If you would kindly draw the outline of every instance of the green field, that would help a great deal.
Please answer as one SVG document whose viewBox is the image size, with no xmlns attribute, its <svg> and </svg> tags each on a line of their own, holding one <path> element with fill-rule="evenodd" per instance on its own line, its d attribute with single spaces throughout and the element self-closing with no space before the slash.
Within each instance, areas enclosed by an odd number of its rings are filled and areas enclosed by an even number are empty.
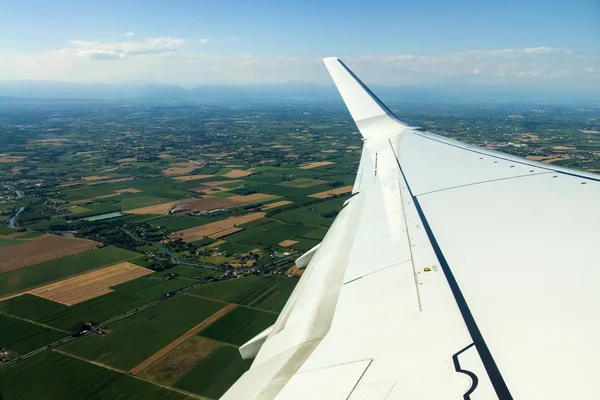
<svg viewBox="0 0 600 400">
<path fill-rule="evenodd" d="M 124 370 L 129 370 L 168 344 L 223 307 L 223 304 L 190 296 L 179 296 L 174 298 L 135 315 L 114 323 L 109 326 L 111 333 L 103 336 L 97 335 L 91 335 L 79 340 L 67 344 L 59 349 L 87 359 L 93 360 Z"/>
<path fill-rule="evenodd" d="M 149 284 L 131 284 L 127 283 L 114 287 L 115 291 L 68 307 L 58 303 L 35 296 L 27 294 L 6 300 L 0 302 L 0 311 L 12 315 L 42 323 L 71 332 L 75 331 L 79 324 L 85 321 L 101 322 L 110 318 L 132 310 L 151 301 L 155 300 L 167 293 L 195 284 L 195 281 L 186 279 L 171 279 L 155 283 L 149 280 Z"/>
<path fill-rule="evenodd" d="M 19 242 L 19 241 L 15 239 L 9 238 L 0 237 L 0 248 L 16 244 L 20 243 Z"/>
<path fill-rule="evenodd" d="M 139 377 L 163 384 L 170 385 L 176 381 L 195 365 L 214 351 L 221 346 L 221 343 L 195 335 L 191 337 L 168 354 L 147 368 L 138 375 Z"/>
<path fill-rule="evenodd" d="M 6 347 L 18 353 L 23 354 L 63 338 L 67 336 L 68 334 L 47 328 L 1 314 L 0 315 L 0 347 Z"/>
<path fill-rule="evenodd" d="M 271 218 L 283 222 L 291 224 L 295 224 L 314 227 L 329 227 L 333 222 L 335 218 L 326 218 L 321 215 L 325 213 L 341 209 L 345 200 L 347 200 L 348 195 L 344 195 L 333 199 L 314 203 L 312 204 L 282 212 L 272 212 L 267 215 Z"/>
<path fill-rule="evenodd" d="M 285 181 L 277 184 L 283 186 L 298 188 L 306 188 L 327 183 L 326 181 L 314 179 L 306 178 L 300 178 L 289 181 Z"/>
<path fill-rule="evenodd" d="M 197 218 L 190 216 L 177 216 L 173 217 L 169 216 L 164 216 L 147 222 L 154 226 L 159 226 L 166 229 L 170 231 L 176 231 L 185 229 L 201 225 L 205 223 L 202 219 Z"/>
<path fill-rule="evenodd" d="M 221 397 L 227 390 L 241 375 L 248 370 L 252 362 L 251 360 L 244 360 L 241 358 L 237 348 L 223 345 L 198 364 L 177 381 L 173 386 L 191 392 L 214 399 Z"/>
<path fill-rule="evenodd" d="M 140 255 L 123 249 L 110 246 L 102 248 L 91 250 L 74 255 L 65 257 L 2 274 L 0 274 L 0 295 L 5 295 L 65 278 L 72 275 L 78 274 L 102 267 L 114 264 L 121 261 L 127 260 Z"/>
<path fill-rule="evenodd" d="M 189 293 L 215 299 L 263 309 L 270 311 L 280 312 L 291 294 L 297 281 L 292 279 L 278 276 L 248 276 L 230 280 L 210 283 L 191 290 Z"/>
<path fill-rule="evenodd" d="M 69 400 L 96 400 L 107 399 L 150 400 L 184 400 L 190 397 L 168 389 L 82 361 L 51 351 L 47 351 L 11 367 L 0 370 L 0 385 L 2 397 L 7 400 L 20 399 Z"/>
<path fill-rule="evenodd" d="M 274 324 L 277 318 L 277 315 L 269 312 L 265 312 L 240 306 L 233 310 L 199 333 L 202 336 L 220 341 L 229 343 L 240 346 L 247 342 L 265 329 Z"/>
</svg>

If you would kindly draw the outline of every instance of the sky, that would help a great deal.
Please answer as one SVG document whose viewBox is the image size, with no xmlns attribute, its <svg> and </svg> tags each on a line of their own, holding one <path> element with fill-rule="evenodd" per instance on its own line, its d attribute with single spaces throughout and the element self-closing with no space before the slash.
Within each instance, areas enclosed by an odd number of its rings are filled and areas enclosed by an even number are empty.
<svg viewBox="0 0 600 400">
<path fill-rule="evenodd" d="M 0 80 L 53 80 L 82 82 L 178 84 L 188 88 L 200 85 L 285 83 L 290 82 L 330 83 L 320 58 L 338 56 L 366 82 L 387 85 L 429 85 L 468 84 L 490 86 L 556 86 L 594 90 L 600 89 L 600 0 L 419 0 L 368 1 L 362 0 L 270 0 L 207 0 L 131 1 L 3 0 L 0 9 Z"/>
</svg>

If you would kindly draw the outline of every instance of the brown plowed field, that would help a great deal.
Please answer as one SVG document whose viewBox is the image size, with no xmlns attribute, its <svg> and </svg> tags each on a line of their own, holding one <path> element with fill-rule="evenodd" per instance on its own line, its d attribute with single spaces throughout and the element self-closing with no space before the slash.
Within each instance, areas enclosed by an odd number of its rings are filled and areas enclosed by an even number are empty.
<svg viewBox="0 0 600 400">
<path fill-rule="evenodd" d="M 182 214 L 192 213 L 193 212 L 206 211 L 223 208 L 231 207 L 240 203 L 230 200 L 227 198 L 221 198 L 209 196 L 205 196 L 200 198 L 186 199 L 181 201 L 180 204 L 181 207 L 187 207 L 187 210 L 182 211 Z"/>
<path fill-rule="evenodd" d="M 221 343 L 205 338 L 198 336 L 193 336 L 178 347 L 143 371 L 139 377 L 163 384 L 170 385 L 179 379 L 185 373 L 195 365 L 221 346 Z"/>
<path fill-rule="evenodd" d="M 169 353 L 184 342 L 216 321 L 228 313 L 237 306 L 234 304 L 229 304 L 206 319 L 159 351 L 130 370 L 128 374 L 136 375 Z"/>
<path fill-rule="evenodd" d="M 283 241 L 279 243 L 279 246 L 286 247 L 288 247 L 294 244 L 298 243 L 298 241 L 288 239 L 288 240 Z"/>
<path fill-rule="evenodd" d="M 82 252 L 97 247 L 99 243 L 89 240 L 70 238 L 53 235 L 48 235 L 36 239 L 3 248 L 0 254 L 0 273 L 6 272 L 70 255 Z"/>
<path fill-rule="evenodd" d="M 222 176 L 233 178 L 236 178 L 248 176 L 252 174 L 253 172 L 250 170 L 245 170 L 247 171 L 242 170 L 238 170 L 234 169 L 235 170 L 230 171 Z"/>
<path fill-rule="evenodd" d="M 268 204 L 261 207 L 261 210 L 267 210 L 278 207 L 290 204 L 292 203 L 291 201 L 287 201 L 283 200 L 284 201 L 280 201 Z"/>
<path fill-rule="evenodd" d="M 140 193 L 141 191 L 141 190 L 134 188 L 126 188 L 124 189 L 115 189 L 114 191 L 119 194 L 128 193 Z"/>
<path fill-rule="evenodd" d="M 79 205 L 94 201 L 94 200 L 106 198 L 113 197 L 118 195 L 118 193 L 111 193 L 113 194 L 109 194 L 95 197 L 91 198 L 73 201 L 69 202 L 70 205 Z"/>
<path fill-rule="evenodd" d="M 309 163 L 299 167 L 299 169 L 302 169 L 305 170 L 320 167 L 322 166 L 334 164 L 334 162 L 324 161 L 320 162 L 315 162 Z"/>
<path fill-rule="evenodd" d="M 186 175 L 182 176 L 178 176 L 173 178 L 174 180 L 183 181 L 187 181 L 199 179 L 208 178 L 214 176 L 212 175 Z"/>
<path fill-rule="evenodd" d="M 216 181 L 212 181 L 204 182 L 203 185 L 205 186 L 214 187 L 218 187 L 227 184 L 235 183 L 240 182 L 244 182 L 241 180 L 220 180 Z"/>
<path fill-rule="evenodd" d="M 125 213 L 134 214 L 158 214 L 163 215 L 167 214 L 170 210 L 175 204 L 175 202 L 169 202 L 167 203 L 163 203 L 150 206 L 143 207 L 125 211 Z"/>
<path fill-rule="evenodd" d="M 352 191 L 353 187 L 353 186 L 349 185 L 344 187 L 339 188 L 321 192 L 315 193 L 307 196 L 309 197 L 321 199 L 333 196 L 334 195 L 338 195 L 348 193 Z"/>
<path fill-rule="evenodd" d="M 82 178 L 82 179 L 88 181 L 93 181 L 98 180 L 105 179 L 109 178 L 106 176 L 87 176 Z"/>
<path fill-rule="evenodd" d="M 215 239 L 235 232 L 230 229 L 240 229 L 235 226 L 262 218 L 267 214 L 259 212 L 257 213 L 252 213 L 236 217 L 233 217 L 207 224 L 175 232 L 171 234 L 171 238 L 180 238 L 187 242 L 192 242 L 204 239 L 206 236 Z"/>
<path fill-rule="evenodd" d="M 240 195 L 236 195 L 228 197 L 226 198 L 229 200 L 234 201 L 241 204 L 245 203 L 249 203 L 253 202 L 272 198 L 277 196 L 275 196 L 270 194 L 258 193 L 255 193 L 247 195 L 244 196 Z"/>
<path fill-rule="evenodd" d="M 127 262 L 123 262 L 118 264 L 80 275 L 37 288 L 28 292 L 28 293 L 69 306 L 103 295 L 113 291 L 110 287 L 126 282 L 145 275 L 151 274 L 153 271 Z"/>
<path fill-rule="evenodd" d="M 191 173 L 193 171 L 199 167 L 194 165 L 195 166 L 179 167 L 171 167 L 166 169 L 162 171 L 164 173 L 163 174 L 171 176 L 174 175 L 187 175 Z"/>
<path fill-rule="evenodd" d="M 235 228 L 230 228 L 220 231 L 217 232 L 208 236 L 209 238 L 214 239 L 218 239 L 222 237 L 224 237 L 242 230 L 242 228 L 237 228 L 233 227 Z"/>
</svg>

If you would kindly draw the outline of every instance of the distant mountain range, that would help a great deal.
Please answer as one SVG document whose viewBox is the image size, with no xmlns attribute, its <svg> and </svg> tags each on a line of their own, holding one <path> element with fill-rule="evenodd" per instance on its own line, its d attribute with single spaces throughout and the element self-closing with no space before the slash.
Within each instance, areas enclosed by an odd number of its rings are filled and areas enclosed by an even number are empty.
<svg viewBox="0 0 600 400">
<path fill-rule="evenodd" d="M 230 102 L 252 100 L 277 101 L 284 100 L 323 101 L 339 100 L 339 96 L 334 86 L 309 83 L 264 84 L 231 86 L 217 85 L 202 85 L 190 90 L 174 85 L 114 84 L 61 82 L 55 81 L 0 81 L 0 97 L 17 98 L 62 99 L 145 99 L 168 100 L 217 101 Z M 465 85 L 450 85 L 446 83 L 438 86 L 373 86 L 373 90 L 382 100 L 396 103 L 407 102 L 430 103 L 493 103 L 501 102 L 556 103 L 564 104 L 575 103 L 600 103 L 600 94 L 593 90 L 550 87 L 513 87 Z"/>
</svg>

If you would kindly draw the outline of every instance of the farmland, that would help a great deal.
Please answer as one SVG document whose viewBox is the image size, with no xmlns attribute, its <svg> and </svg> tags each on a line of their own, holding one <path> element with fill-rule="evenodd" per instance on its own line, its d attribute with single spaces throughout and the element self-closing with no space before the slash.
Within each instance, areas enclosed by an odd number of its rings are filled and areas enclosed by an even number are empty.
<svg viewBox="0 0 600 400">
<path fill-rule="evenodd" d="M 79 253 L 97 247 L 99 243 L 87 240 L 68 238 L 53 235 L 49 235 L 33 240 L 24 242 L 10 246 L 3 250 L 0 256 L 0 273 L 11 271 L 58 258 Z"/>
<path fill-rule="evenodd" d="M 0 274 L 0 316 L 9 328 L 1 338 L 16 354 L 33 350 L 80 329 L 85 321 L 97 324 L 114 319 L 102 333 L 87 334 L 42 355 L 66 364 L 83 364 L 114 375 L 115 381 L 95 397 L 131 398 L 155 387 L 148 381 L 215 399 L 250 365 L 240 359 L 236 348 L 273 323 L 298 280 L 284 275 L 301 253 L 319 243 L 347 195 L 328 199 L 310 198 L 311 194 L 335 190 L 351 184 L 358 155 L 344 149 L 361 143 L 337 125 L 307 124 L 302 119 L 282 119 L 266 109 L 266 121 L 237 124 L 244 112 L 211 107 L 197 115 L 206 123 L 190 123 L 179 117 L 190 110 L 152 108 L 150 119 L 134 127 L 126 117 L 113 118 L 114 109 L 98 105 L 98 112 L 77 117 L 71 125 L 54 120 L 41 122 L 61 125 L 50 132 L 39 127 L 16 131 L 16 143 L 6 150 L 11 162 L 0 164 L 0 178 L 9 185 L 0 185 L 0 192 L 7 200 L 0 207 L 4 222 L 22 206 L 26 207 L 16 220 L 17 231 L 0 224 L 0 247 L 6 249 L 46 238 L 42 235 L 68 235 L 70 240 L 88 240 L 99 248 L 46 261 L 37 259 L 22 268 Z M 38 373 L 41 387 L 51 388 L 55 377 Z M 15 196 L 8 187 L 19 188 L 24 197 Z M 209 381 L 196 377 L 210 369 Z M 130 371 L 144 381 L 118 373 Z M 137 104 L 129 111 L 142 110 Z"/>
<path fill-rule="evenodd" d="M 222 308 L 222 304 L 189 296 L 180 296 L 131 317 L 110 325 L 111 333 L 103 336 L 93 335 L 61 347 L 61 350 L 87 359 L 92 360 L 123 370 L 129 370 L 167 345 L 190 329 Z M 189 310 L 195 310 L 191 314 Z"/>
<path fill-rule="evenodd" d="M 29 291 L 28 293 L 70 306 L 111 292 L 111 287 L 151 273 L 152 271 L 127 262 L 123 262 L 115 265 L 67 279 Z"/>
<path fill-rule="evenodd" d="M 172 235 L 172 237 L 177 237 L 182 239 L 187 242 L 191 242 L 203 239 L 203 238 L 208 237 L 215 239 L 240 230 L 234 227 L 261 218 L 266 214 L 257 212 L 244 215 L 244 216 L 228 218 L 220 221 L 210 223 L 197 227 L 175 232 Z"/>
<path fill-rule="evenodd" d="M 275 313 L 265 312 L 240 306 L 235 309 L 199 333 L 203 337 L 214 339 L 222 342 L 226 342 L 240 346 L 276 322 L 277 316 Z"/>
<path fill-rule="evenodd" d="M 49 392 L 57 398 L 183 398 L 187 396 L 151 382 L 215 399 L 249 366 L 239 358 L 236 348 L 273 323 L 299 280 L 287 275 L 295 259 L 321 241 L 349 196 L 360 158 L 362 141 L 345 108 L 332 103 L 238 101 L 234 104 L 145 101 L 22 101 L 0 103 L 0 140 L 3 145 L 0 166 L 0 261 L 16 249 L 22 268 L 0 273 L 0 322 L 5 329 L 0 332 L 0 344 L 17 353 L 26 353 L 77 331 L 84 322 L 100 323 L 111 319 L 106 334 L 88 333 L 57 349 L 73 356 L 48 351 L 0 370 L 0 383 L 12 382 L 4 398 L 36 398 Z M 418 106 L 402 106 L 406 120 L 452 137 L 550 163 L 600 171 L 600 140 L 597 111 L 580 112 L 573 108 L 539 113 L 540 106 L 507 106 L 487 108 Z M 62 241 L 98 243 L 98 247 L 70 255 L 62 250 L 47 260 L 34 258 L 48 236 Z M 105 278 L 115 264 L 128 263 L 148 269 L 148 273 L 125 282 Z M 71 284 L 83 291 L 82 281 L 91 282 L 85 297 L 73 298 Z M 204 321 L 226 307 L 234 309 L 219 319 Z M 110 369 L 129 371 L 139 366 L 144 369 L 132 377 Z M 7 227 L 9 218 L 14 217 L 15 229 Z M 519 114 L 530 122 L 508 117 Z"/>
<path fill-rule="evenodd" d="M 0 295 L 5 295 L 61 279 L 70 276 L 85 272 L 97 268 L 107 266 L 116 262 L 123 261 L 138 256 L 137 254 L 126 250 L 113 247 L 104 247 L 104 248 L 92 250 L 82 253 L 46 262 L 25 268 L 5 273 L 0 275 Z"/>
<path fill-rule="evenodd" d="M 189 292 L 191 294 L 228 302 L 259 308 L 269 311 L 280 312 L 291 293 L 296 282 L 288 278 L 278 277 L 266 277 L 248 276 L 233 280 L 211 283 L 204 285 Z"/>
<path fill-rule="evenodd" d="M 149 380 L 168 385 L 173 383 L 200 361 L 207 357 L 211 353 L 221 346 L 220 343 L 197 336 L 193 336 L 186 341 L 170 353 L 143 371 L 139 376 Z"/>
<path fill-rule="evenodd" d="M 173 386 L 179 388 L 215 399 L 219 398 L 251 365 L 251 361 L 242 360 L 236 348 L 225 346 L 221 346 L 189 371 L 181 378 L 175 382 Z"/>
<path fill-rule="evenodd" d="M 71 400 L 79 400 L 111 398 L 176 400 L 188 399 L 189 397 L 180 393 L 160 387 L 148 382 L 137 380 L 135 378 L 54 352 L 46 352 L 19 364 L 12 368 L 0 370 L 0 386 L 4 398 L 9 399 L 15 398 L 60 400 L 67 398 Z"/>
<path fill-rule="evenodd" d="M 67 336 L 66 332 L 62 332 L 37 325 L 2 314 L 0 314 L 0 325 L 2 328 L 0 331 L 0 346 L 20 353 L 24 353 L 36 349 L 41 346 Z"/>
</svg>

